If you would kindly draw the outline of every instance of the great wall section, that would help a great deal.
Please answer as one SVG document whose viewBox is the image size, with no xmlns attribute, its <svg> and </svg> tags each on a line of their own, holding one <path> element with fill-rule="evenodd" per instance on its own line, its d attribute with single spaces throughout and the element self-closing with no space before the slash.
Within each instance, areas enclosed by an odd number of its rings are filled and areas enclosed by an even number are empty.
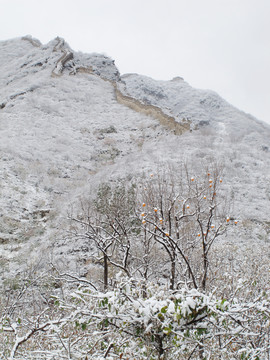
<svg viewBox="0 0 270 360">
<path fill-rule="evenodd" d="M 185 132 L 190 130 L 190 123 L 186 121 L 182 123 L 177 122 L 174 117 L 168 115 L 163 112 L 162 109 L 154 105 L 149 104 L 145 104 L 137 99 L 127 95 L 123 94 L 118 85 L 117 81 L 114 81 L 96 74 L 91 66 L 76 66 L 78 67 L 73 67 L 72 71 L 68 74 L 73 75 L 77 73 L 85 73 L 100 77 L 105 81 L 109 81 L 112 85 L 114 87 L 116 100 L 121 104 L 126 106 L 135 111 L 142 114 L 149 116 L 158 120 L 162 126 L 171 131 L 176 135 L 180 135 Z M 54 52 L 61 51 L 62 55 L 58 60 L 52 72 L 52 76 L 61 76 L 63 72 L 66 63 L 73 59 L 73 54 L 70 50 L 65 47 L 62 39 L 57 38 L 57 42 L 58 41 L 53 50 Z"/>
<path fill-rule="evenodd" d="M 188 122 L 181 124 L 176 121 L 175 118 L 164 113 L 159 107 L 152 105 L 145 104 L 134 98 L 129 96 L 124 95 L 117 86 L 117 83 L 114 83 L 113 85 L 115 89 L 116 98 L 119 103 L 124 105 L 132 109 L 137 112 L 150 116 L 158 120 L 162 126 L 166 127 L 165 128 L 174 132 L 174 134 L 179 135 L 183 134 L 185 132 L 190 130 L 190 125 Z"/>
</svg>

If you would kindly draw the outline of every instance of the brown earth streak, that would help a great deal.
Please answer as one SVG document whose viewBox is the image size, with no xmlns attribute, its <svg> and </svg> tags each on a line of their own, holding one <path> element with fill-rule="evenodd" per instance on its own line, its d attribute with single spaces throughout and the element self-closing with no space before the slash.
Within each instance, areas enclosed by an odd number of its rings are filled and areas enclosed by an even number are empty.
<svg viewBox="0 0 270 360">
<path fill-rule="evenodd" d="M 87 67 L 80 67 L 76 68 L 76 73 L 83 73 L 94 74 L 93 70 L 91 66 Z"/>
</svg>

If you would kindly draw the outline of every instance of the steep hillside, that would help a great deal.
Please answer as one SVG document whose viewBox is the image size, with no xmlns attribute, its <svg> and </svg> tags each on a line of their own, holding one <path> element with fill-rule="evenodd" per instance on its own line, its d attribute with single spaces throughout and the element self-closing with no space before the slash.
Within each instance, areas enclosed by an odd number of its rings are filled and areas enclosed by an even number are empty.
<svg viewBox="0 0 270 360">
<path fill-rule="evenodd" d="M 41 260 L 45 262 L 53 258 L 59 259 L 68 254 L 67 260 L 77 256 L 78 245 L 65 241 L 65 221 L 69 208 L 81 197 L 85 197 L 103 181 L 109 181 L 128 176 L 132 177 L 157 171 L 157 165 L 168 163 L 177 166 L 187 161 L 195 174 L 200 172 L 206 164 L 215 160 L 224 163 L 224 189 L 232 199 L 231 211 L 229 215 L 240 220 L 234 238 L 227 239 L 238 244 L 243 243 L 265 245 L 270 239 L 270 127 L 233 107 L 212 91 L 192 89 L 181 77 L 168 81 L 157 81 L 137 74 L 120 75 L 114 61 L 103 55 L 74 53 L 63 39 L 58 38 L 45 45 L 28 36 L 21 38 L 0 42 L 0 159 L 1 163 L 0 182 L 1 189 L 0 204 L 0 261 L 5 272 L 4 277 L 9 276 L 15 271 L 22 270 L 24 265 L 34 265 Z"/>
</svg>

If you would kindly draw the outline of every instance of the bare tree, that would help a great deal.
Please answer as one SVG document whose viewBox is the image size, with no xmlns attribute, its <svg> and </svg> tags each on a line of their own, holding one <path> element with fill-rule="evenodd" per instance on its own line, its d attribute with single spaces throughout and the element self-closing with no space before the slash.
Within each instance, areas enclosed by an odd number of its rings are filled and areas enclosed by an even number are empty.
<svg viewBox="0 0 270 360">
<path fill-rule="evenodd" d="M 130 185 L 124 180 L 114 186 L 106 184 L 101 185 L 94 200 L 82 202 L 80 214 L 70 216 L 71 222 L 70 235 L 85 239 L 92 248 L 90 256 L 103 265 L 103 277 L 104 291 L 109 287 L 110 269 L 120 269 L 129 276 L 137 274 L 146 281 L 152 277 L 162 282 L 169 278 L 169 288 L 173 289 L 186 283 L 191 287 L 199 288 L 205 292 L 210 267 L 209 256 L 213 244 L 217 238 L 225 232 L 226 226 L 225 202 L 220 188 L 222 184 L 222 166 L 214 165 L 209 169 L 204 169 L 201 175 L 191 175 L 187 166 L 178 170 L 167 167 L 155 174 L 136 180 L 135 185 Z"/>
<path fill-rule="evenodd" d="M 220 189 L 222 182 L 221 174 L 222 170 L 221 166 L 213 166 L 211 170 L 206 169 L 202 175 L 190 175 L 187 165 L 180 175 L 175 169 L 168 169 L 155 175 L 151 175 L 149 179 L 143 181 L 139 197 L 145 205 L 145 210 L 142 215 L 145 231 L 152 235 L 154 240 L 162 246 L 165 252 L 164 259 L 168 259 L 170 266 L 170 289 L 174 289 L 178 281 L 191 283 L 192 287 L 199 288 L 205 291 L 209 269 L 209 254 L 214 241 L 225 232 L 227 223 L 225 204 L 225 200 Z"/>
<path fill-rule="evenodd" d="M 79 214 L 75 216 L 74 214 L 70 215 L 71 223 L 69 234 L 73 237 L 85 239 L 92 248 L 91 257 L 103 265 L 103 276 L 104 290 L 108 289 L 109 279 L 109 270 L 110 266 L 120 269 L 130 276 L 130 271 L 129 266 L 131 247 L 131 239 L 138 233 L 138 220 L 135 213 L 135 195 L 134 186 L 130 186 L 126 183 L 122 182 L 112 189 L 108 184 L 102 184 L 99 188 L 96 198 L 94 200 L 81 203 L 81 210 Z"/>
</svg>

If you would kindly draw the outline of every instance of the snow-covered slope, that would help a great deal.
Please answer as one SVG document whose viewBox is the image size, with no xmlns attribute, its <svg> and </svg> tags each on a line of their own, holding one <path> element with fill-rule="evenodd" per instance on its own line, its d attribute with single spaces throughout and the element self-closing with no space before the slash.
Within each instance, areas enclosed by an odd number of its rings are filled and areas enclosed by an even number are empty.
<svg viewBox="0 0 270 360">
<path fill-rule="evenodd" d="M 63 225 L 69 208 L 80 196 L 85 196 L 102 181 L 155 171 L 157 164 L 170 162 L 176 165 L 187 160 L 195 171 L 199 172 L 202 165 L 215 159 L 224 163 L 224 187 L 234 200 L 230 215 L 241 219 L 237 241 L 270 241 L 270 127 L 233 107 L 213 92 L 194 89 L 179 77 L 169 81 L 158 81 L 135 74 L 120 76 L 113 60 L 103 55 L 75 53 L 63 39 L 57 38 L 44 46 L 37 40 L 28 36 L 21 38 L 0 42 L 0 160 L 1 164 L 0 181 L 1 190 L 0 203 L 0 259 L 2 266 L 7 272 L 19 268 L 21 263 L 35 264 L 42 251 L 43 259 L 62 254 L 73 254 L 76 245 L 65 242 Z M 179 123 L 182 131 L 176 131 Z"/>
</svg>

